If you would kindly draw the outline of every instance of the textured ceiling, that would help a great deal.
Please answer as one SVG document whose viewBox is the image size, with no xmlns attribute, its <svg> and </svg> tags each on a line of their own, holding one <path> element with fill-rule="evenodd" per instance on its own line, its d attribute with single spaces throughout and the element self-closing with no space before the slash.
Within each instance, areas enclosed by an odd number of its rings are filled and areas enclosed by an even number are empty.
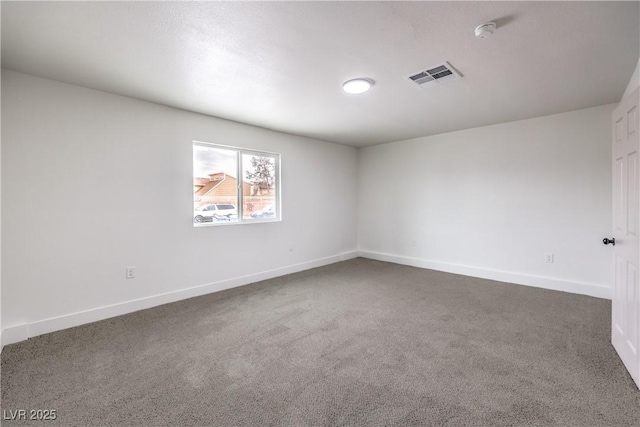
<svg viewBox="0 0 640 427">
<path fill-rule="evenodd" d="M 639 2 L 2 2 L 2 67 L 31 74 L 282 131 L 357 146 L 362 146 L 545 115 L 616 102 L 621 98 L 640 54 Z M 409 81 L 407 76 L 448 60 L 464 78 L 422 89 Z M 372 90 L 362 95 L 347 95 L 340 90 L 343 81 L 363 75 L 376 81 Z M 499 25 L 492 39 L 476 39 L 472 32 L 477 25 L 492 20 Z"/>
</svg>

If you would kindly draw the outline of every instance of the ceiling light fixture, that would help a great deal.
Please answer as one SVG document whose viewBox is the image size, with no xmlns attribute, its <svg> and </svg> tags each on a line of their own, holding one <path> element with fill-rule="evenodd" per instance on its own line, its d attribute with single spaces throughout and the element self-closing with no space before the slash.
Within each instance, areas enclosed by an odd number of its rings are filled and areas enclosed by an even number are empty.
<svg viewBox="0 0 640 427">
<path fill-rule="evenodd" d="M 343 85 L 343 90 L 347 93 L 354 94 L 358 94 L 363 93 L 367 91 L 371 88 L 373 84 L 373 80 L 365 78 L 356 78 L 358 79 L 353 79 L 346 81 Z"/>
<path fill-rule="evenodd" d="M 491 36 L 495 30 L 497 25 L 493 22 L 489 22 L 478 26 L 475 30 L 475 34 L 476 38 L 487 38 Z"/>
</svg>

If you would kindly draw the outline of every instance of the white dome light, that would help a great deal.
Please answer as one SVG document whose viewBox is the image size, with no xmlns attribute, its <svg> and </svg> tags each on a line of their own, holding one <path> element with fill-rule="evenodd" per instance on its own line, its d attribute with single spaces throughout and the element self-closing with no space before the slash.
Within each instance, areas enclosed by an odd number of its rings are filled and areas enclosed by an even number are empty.
<svg viewBox="0 0 640 427">
<path fill-rule="evenodd" d="M 343 90 L 347 93 L 354 94 L 358 94 L 363 93 L 369 90 L 373 84 L 373 80 L 362 78 L 357 78 L 359 79 L 354 79 L 347 81 L 343 84 Z"/>
</svg>

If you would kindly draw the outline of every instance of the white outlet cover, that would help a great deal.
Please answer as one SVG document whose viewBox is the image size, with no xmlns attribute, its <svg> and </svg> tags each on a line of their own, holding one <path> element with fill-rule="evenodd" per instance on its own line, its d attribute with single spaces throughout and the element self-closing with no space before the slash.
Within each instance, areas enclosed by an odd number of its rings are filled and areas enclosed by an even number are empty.
<svg viewBox="0 0 640 427">
<path fill-rule="evenodd" d="M 126 278 L 128 279 L 135 278 L 135 266 L 130 266 L 132 267 L 126 267 Z"/>
</svg>

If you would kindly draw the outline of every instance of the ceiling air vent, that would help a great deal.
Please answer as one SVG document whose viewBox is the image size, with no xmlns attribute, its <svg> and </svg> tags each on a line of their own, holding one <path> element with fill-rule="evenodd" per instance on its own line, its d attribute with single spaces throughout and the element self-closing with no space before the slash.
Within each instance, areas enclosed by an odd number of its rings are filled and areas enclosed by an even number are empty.
<svg viewBox="0 0 640 427">
<path fill-rule="evenodd" d="M 447 62 L 444 63 L 413 75 L 408 78 L 420 86 L 426 86 L 451 80 L 460 78 L 462 76 Z"/>
</svg>

